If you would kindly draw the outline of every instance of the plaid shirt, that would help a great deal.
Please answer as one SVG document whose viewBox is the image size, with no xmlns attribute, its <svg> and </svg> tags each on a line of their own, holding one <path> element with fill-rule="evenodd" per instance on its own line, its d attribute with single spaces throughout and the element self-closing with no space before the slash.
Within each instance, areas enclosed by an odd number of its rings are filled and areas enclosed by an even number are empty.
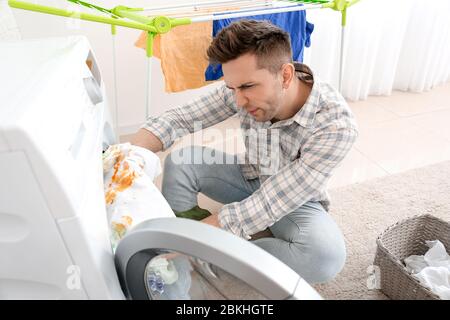
<svg viewBox="0 0 450 320">
<path fill-rule="evenodd" d="M 168 111 L 158 117 L 150 117 L 142 128 L 149 130 L 161 140 L 164 149 L 169 148 L 180 135 L 180 129 L 191 133 L 195 131 L 194 123 L 200 120 L 204 129 L 237 114 L 239 118 L 247 152 L 239 157 L 242 174 L 247 180 L 259 178 L 261 183 L 260 188 L 244 200 L 224 205 L 219 212 L 219 221 L 223 228 L 245 239 L 250 239 L 251 235 L 265 229 L 309 201 L 319 201 L 328 211 L 329 199 L 326 189 L 327 183 L 333 171 L 349 151 L 357 137 L 357 127 L 351 111 L 343 97 L 331 86 L 318 80 L 305 64 L 295 63 L 297 75 L 302 81 L 313 84 L 311 92 L 305 104 L 292 118 L 276 122 L 258 122 L 242 108 L 237 108 L 232 91 L 223 84 L 208 94 L 177 108 Z"/>
</svg>

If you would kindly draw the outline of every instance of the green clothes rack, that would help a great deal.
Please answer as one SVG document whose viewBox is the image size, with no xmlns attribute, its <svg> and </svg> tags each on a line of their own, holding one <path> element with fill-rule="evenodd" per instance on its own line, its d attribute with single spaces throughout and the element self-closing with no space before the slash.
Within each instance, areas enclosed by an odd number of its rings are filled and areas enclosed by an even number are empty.
<svg viewBox="0 0 450 320">
<path fill-rule="evenodd" d="M 151 78 L 151 59 L 153 52 L 153 39 L 158 34 L 163 34 L 178 26 L 187 25 L 192 23 L 265 14 L 329 8 L 341 13 L 341 34 L 339 80 L 339 88 L 341 92 L 344 56 L 345 30 L 347 9 L 361 0 L 260 0 L 212 0 L 194 1 L 190 3 L 160 6 L 155 6 L 147 8 L 133 8 L 120 5 L 111 9 L 107 9 L 87 2 L 76 0 L 65 0 L 72 3 L 96 12 L 98 14 L 92 14 L 79 11 L 73 11 L 16 0 L 8 0 L 9 7 L 42 13 L 106 24 L 110 25 L 113 38 L 113 50 L 115 51 L 114 37 L 117 26 L 147 31 L 147 68 L 146 107 L 146 119 L 149 115 L 150 90 Z M 115 129 L 118 130 L 118 116 L 117 97 L 116 95 L 115 118 Z M 117 91 L 116 73 L 114 69 L 115 95 Z M 113 60 L 115 70 L 115 52 L 113 52 Z"/>
</svg>

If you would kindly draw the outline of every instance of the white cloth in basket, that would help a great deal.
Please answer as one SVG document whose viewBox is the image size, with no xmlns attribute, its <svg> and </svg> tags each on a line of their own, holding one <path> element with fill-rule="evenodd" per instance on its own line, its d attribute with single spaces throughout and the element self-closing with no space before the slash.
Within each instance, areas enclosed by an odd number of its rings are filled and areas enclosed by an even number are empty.
<svg viewBox="0 0 450 320">
<path fill-rule="evenodd" d="M 450 300 L 450 258 L 443 244 L 438 240 L 434 241 L 426 241 L 427 246 L 430 248 L 424 256 L 412 255 L 404 260 L 407 270 L 415 277 L 419 280 L 421 284 L 427 287 L 439 296 L 442 300 Z"/>
</svg>

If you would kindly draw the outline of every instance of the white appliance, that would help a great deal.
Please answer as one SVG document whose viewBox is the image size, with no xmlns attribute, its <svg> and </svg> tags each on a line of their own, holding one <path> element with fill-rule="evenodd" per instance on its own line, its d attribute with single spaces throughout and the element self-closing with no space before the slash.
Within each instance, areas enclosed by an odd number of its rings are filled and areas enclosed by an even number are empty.
<svg viewBox="0 0 450 320">
<path fill-rule="evenodd" d="M 193 259 L 202 265 L 190 283 L 193 288 L 200 288 L 199 281 L 211 277 L 220 282 L 216 272 L 223 270 L 265 297 L 273 299 L 320 299 L 319 295 L 297 274 L 277 259 L 254 245 L 219 229 L 192 220 L 169 218 L 151 219 L 140 224 L 121 241 L 114 256 L 110 245 L 103 187 L 102 152 L 107 146 L 116 142 L 99 67 L 87 39 L 80 36 L 9 42 L 0 42 L 0 299 L 151 299 L 168 297 L 157 296 L 149 284 L 146 269 L 150 260 L 162 252 L 175 251 Z M 218 285 L 208 291 L 217 293 L 209 297 L 228 298 Z M 191 298 L 209 298 L 200 294 L 193 289 L 189 293 Z M 202 281 L 209 285 L 215 281 Z M 206 261 L 212 265 L 200 263 Z"/>
</svg>

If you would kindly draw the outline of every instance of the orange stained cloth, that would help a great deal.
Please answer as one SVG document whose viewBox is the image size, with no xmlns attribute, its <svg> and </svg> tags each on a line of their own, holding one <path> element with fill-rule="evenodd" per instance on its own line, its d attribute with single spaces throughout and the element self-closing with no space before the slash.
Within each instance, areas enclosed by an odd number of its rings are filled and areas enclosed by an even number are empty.
<svg viewBox="0 0 450 320">
<path fill-rule="evenodd" d="M 161 65 L 165 80 L 165 92 L 177 92 L 189 89 L 193 89 L 201 87 L 211 83 L 211 81 L 206 81 L 204 73 L 209 63 L 206 56 L 206 52 L 212 40 L 212 21 L 196 23 L 176 27 L 167 33 L 155 36 L 153 52 L 155 56 L 161 60 Z M 146 50 L 147 32 L 142 32 L 135 45 Z"/>
</svg>

